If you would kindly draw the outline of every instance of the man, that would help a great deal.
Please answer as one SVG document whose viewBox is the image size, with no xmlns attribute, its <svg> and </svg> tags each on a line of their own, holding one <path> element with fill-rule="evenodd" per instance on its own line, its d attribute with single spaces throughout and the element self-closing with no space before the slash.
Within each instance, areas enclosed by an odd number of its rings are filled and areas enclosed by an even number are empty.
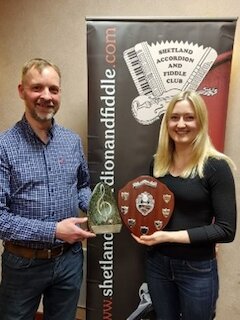
<svg viewBox="0 0 240 320">
<path fill-rule="evenodd" d="M 19 95 L 25 104 L 25 112 L 21 121 L 0 136 L 0 237 L 3 241 L 4 247 L 2 258 L 2 281 L 0 287 L 0 320 L 33 320 L 42 295 L 44 310 L 44 319 L 53 320 L 74 320 L 82 279 L 83 256 L 81 244 L 82 240 L 95 236 L 94 234 L 82 228 L 81 224 L 86 222 L 87 218 L 79 218 L 79 208 L 86 213 L 91 193 L 89 185 L 89 175 L 79 136 L 55 123 L 54 116 L 59 109 L 61 97 L 61 76 L 59 68 L 50 62 L 43 59 L 32 59 L 23 66 L 22 80 L 18 87 Z"/>
</svg>

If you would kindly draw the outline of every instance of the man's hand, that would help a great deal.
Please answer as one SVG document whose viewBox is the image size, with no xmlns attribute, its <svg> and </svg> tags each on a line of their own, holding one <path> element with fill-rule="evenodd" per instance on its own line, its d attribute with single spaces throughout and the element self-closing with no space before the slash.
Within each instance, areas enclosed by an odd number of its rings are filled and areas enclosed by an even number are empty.
<svg viewBox="0 0 240 320">
<path fill-rule="evenodd" d="M 57 223 L 56 232 L 56 238 L 62 240 L 63 240 L 71 244 L 72 244 L 79 241 L 83 241 L 84 239 L 91 238 L 96 236 L 95 234 L 89 231 L 82 229 L 80 225 L 86 222 L 87 221 L 87 217 L 79 218 L 71 217 L 73 218 L 68 218 L 61 221 Z"/>
</svg>

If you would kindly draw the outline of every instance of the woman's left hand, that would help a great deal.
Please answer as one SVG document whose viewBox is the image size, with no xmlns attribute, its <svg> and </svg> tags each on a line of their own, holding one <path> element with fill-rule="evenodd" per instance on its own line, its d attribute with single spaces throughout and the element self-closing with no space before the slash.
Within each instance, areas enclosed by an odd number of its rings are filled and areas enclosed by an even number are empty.
<svg viewBox="0 0 240 320">
<path fill-rule="evenodd" d="M 179 231 L 157 231 L 150 235 L 142 235 L 139 237 L 133 234 L 131 234 L 134 239 L 140 244 L 151 246 L 156 244 L 168 242 L 183 243 L 190 243 L 190 239 L 187 231 L 185 230 L 181 230 Z"/>
<path fill-rule="evenodd" d="M 168 232 L 164 231 L 157 231 L 150 235 L 143 235 L 139 237 L 133 234 L 131 234 L 132 236 L 138 243 L 150 246 L 160 243 L 166 242 L 168 241 L 168 237 L 167 236 Z"/>
</svg>

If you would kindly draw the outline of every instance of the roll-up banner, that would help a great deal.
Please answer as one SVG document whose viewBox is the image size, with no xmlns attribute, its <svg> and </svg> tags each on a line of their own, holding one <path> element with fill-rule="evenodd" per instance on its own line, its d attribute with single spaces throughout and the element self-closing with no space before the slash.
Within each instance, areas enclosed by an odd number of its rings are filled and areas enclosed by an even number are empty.
<svg viewBox="0 0 240 320">
<path fill-rule="evenodd" d="M 209 114 L 209 131 L 213 142 L 218 150 L 223 151 L 232 55 L 237 18 L 210 19 L 186 18 L 116 18 L 86 17 L 87 37 L 88 86 L 88 157 L 92 188 L 101 180 L 110 185 L 117 199 L 117 193 L 127 182 L 141 175 L 149 174 L 149 165 L 157 146 L 159 129 L 168 101 L 179 91 L 189 89 L 198 91 L 206 102 Z M 147 292 L 144 275 L 144 248 L 135 242 L 124 225 L 119 233 L 104 233 L 88 241 L 87 252 L 87 299 L 86 304 L 87 320 L 102 320 L 150 319 L 152 312 L 144 316 L 138 312 L 144 304 L 148 305 Z"/>
</svg>

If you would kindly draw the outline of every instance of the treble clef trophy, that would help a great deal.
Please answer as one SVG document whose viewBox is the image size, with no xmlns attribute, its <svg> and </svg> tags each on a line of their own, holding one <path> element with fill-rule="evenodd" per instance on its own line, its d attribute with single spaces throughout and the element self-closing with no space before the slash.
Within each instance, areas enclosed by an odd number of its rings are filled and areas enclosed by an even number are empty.
<svg viewBox="0 0 240 320">
<path fill-rule="evenodd" d="M 168 189 L 166 185 L 162 183 L 153 177 L 145 175 L 130 181 L 118 192 L 118 204 L 121 216 L 124 223 L 131 233 L 132 233 L 139 237 L 142 235 L 149 235 L 157 231 L 163 230 L 170 220 L 174 207 L 174 194 Z"/>
<path fill-rule="evenodd" d="M 88 225 L 90 229 L 96 234 L 113 233 L 119 233 L 121 229 L 122 225 L 122 221 L 119 213 L 117 204 L 112 191 L 111 187 L 107 184 L 103 182 L 98 182 L 93 190 L 92 195 L 90 201 L 88 213 Z"/>
</svg>

